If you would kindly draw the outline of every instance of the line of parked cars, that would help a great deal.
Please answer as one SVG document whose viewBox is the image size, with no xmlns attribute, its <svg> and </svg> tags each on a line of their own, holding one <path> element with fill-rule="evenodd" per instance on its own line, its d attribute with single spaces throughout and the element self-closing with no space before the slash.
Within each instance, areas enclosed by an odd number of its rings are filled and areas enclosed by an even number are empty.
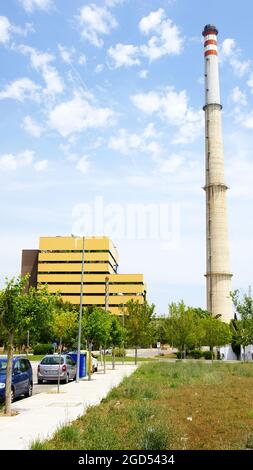
<svg viewBox="0 0 253 470">
<path fill-rule="evenodd" d="M 37 380 L 38 384 L 42 384 L 44 382 L 58 381 L 58 375 L 60 372 L 60 382 L 65 384 L 69 382 L 69 380 L 75 380 L 77 368 L 75 360 L 68 354 L 62 354 L 60 357 L 57 353 L 50 355 L 46 355 L 40 362 L 37 369 Z M 12 370 L 11 401 L 13 402 L 15 398 L 22 396 L 29 397 L 33 395 L 33 373 L 31 363 L 27 358 L 20 356 L 13 357 Z M 7 366 L 7 356 L 0 357 L 0 400 L 5 401 L 6 378 Z M 92 373 L 97 372 L 98 368 L 98 363 L 96 358 L 92 354 Z"/>
</svg>

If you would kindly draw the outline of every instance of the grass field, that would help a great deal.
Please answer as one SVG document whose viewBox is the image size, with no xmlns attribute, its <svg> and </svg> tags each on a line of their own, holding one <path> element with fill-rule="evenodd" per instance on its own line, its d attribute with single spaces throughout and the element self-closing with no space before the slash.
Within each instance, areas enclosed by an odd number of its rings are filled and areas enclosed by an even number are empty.
<svg viewBox="0 0 253 470">
<path fill-rule="evenodd" d="M 41 361 L 42 359 L 45 355 L 29 355 L 27 356 L 26 356 L 31 362 L 34 361 Z M 139 359 L 138 357 L 138 362 L 143 362 L 147 361 L 154 360 L 154 358 L 148 358 L 140 357 Z M 125 357 L 125 362 L 134 362 L 134 357 Z M 110 355 L 106 355 L 106 362 L 111 362 L 112 360 L 112 356 Z M 115 358 L 117 363 L 119 362 L 122 363 L 122 357 L 117 357 Z M 100 355 L 96 355 L 97 359 L 100 365 Z"/>
<path fill-rule="evenodd" d="M 154 363 L 141 365 L 133 375 L 125 380 L 104 399 L 100 405 L 90 408 L 84 416 L 73 423 L 60 429 L 52 439 L 43 443 L 35 442 L 32 449 L 80 449 L 91 450 L 118 449 L 122 450 L 203 449 L 253 449 L 253 364 L 231 364 L 221 363 L 209 364 L 198 362 Z"/>
</svg>

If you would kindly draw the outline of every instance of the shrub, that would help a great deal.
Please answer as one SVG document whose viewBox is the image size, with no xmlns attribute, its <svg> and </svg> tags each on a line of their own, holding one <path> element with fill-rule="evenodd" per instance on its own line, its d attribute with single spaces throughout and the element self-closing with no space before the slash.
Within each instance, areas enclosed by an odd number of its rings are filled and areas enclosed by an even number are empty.
<svg viewBox="0 0 253 470">
<path fill-rule="evenodd" d="M 150 426 L 145 429 L 138 446 L 140 449 L 147 450 L 161 450 L 168 449 L 170 448 L 169 443 L 170 434 L 167 428 L 165 428 L 163 424 L 160 423 L 160 425 L 155 425 L 154 427 Z"/>
<path fill-rule="evenodd" d="M 116 347 L 115 350 L 115 356 L 118 357 L 122 357 L 123 355 L 123 350 L 122 348 Z M 124 357 L 126 357 L 126 352 L 124 349 Z"/>
<path fill-rule="evenodd" d="M 52 344 L 48 343 L 50 344 L 38 344 L 34 346 L 33 350 L 33 354 L 36 355 L 41 355 L 52 354 L 54 352 L 54 348 Z"/>
<path fill-rule="evenodd" d="M 203 357 L 207 360 L 211 360 L 212 358 L 212 352 L 210 351 L 204 351 L 203 353 Z"/>
<path fill-rule="evenodd" d="M 203 356 L 203 352 L 200 350 L 194 349 L 196 350 L 193 350 L 189 352 L 189 356 L 194 359 L 199 359 Z"/>
</svg>

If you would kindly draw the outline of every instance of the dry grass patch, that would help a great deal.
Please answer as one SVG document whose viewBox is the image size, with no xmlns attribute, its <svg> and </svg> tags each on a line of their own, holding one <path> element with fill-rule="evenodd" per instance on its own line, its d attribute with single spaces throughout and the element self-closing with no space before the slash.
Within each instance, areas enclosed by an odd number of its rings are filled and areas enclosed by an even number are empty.
<svg viewBox="0 0 253 470">
<path fill-rule="evenodd" d="M 37 442 L 32 448 L 57 449 L 116 449 L 129 450 L 194 449 L 238 449 L 253 448 L 253 364 L 233 364 L 219 363 L 209 364 L 194 361 L 185 363 L 151 363 L 142 365 L 131 377 L 124 379 L 121 385 L 111 391 L 99 406 L 90 408 L 84 416 L 71 425 L 60 429 L 52 439 L 42 444 Z"/>
</svg>

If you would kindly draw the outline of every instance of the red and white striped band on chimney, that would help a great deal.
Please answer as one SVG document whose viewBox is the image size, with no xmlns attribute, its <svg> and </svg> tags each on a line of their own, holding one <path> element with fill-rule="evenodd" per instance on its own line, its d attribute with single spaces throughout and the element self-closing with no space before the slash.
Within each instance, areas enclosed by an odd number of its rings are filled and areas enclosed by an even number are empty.
<svg viewBox="0 0 253 470">
<path fill-rule="evenodd" d="M 217 36 L 213 34 L 209 34 L 205 36 L 204 49 L 205 47 L 205 56 L 213 55 L 217 55 L 218 54 L 217 47 Z"/>
</svg>

